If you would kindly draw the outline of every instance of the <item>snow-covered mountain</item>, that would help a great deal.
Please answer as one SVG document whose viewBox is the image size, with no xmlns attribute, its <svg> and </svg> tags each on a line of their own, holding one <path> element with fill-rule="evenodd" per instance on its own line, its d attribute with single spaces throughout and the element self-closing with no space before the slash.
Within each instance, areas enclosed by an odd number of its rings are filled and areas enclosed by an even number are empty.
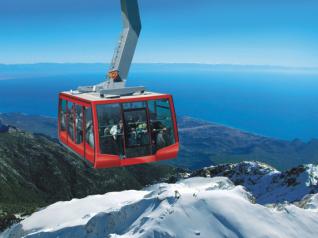
<svg viewBox="0 0 318 238">
<path fill-rule="evenodd" d="M 251 192 L 256 199 L 257 203 L 264 204 L 288 202 L 300 201 L 305 195 L 318 193 L 318 166 L 313 164 L 299 166 L 283 172 L 278 171 L 272 167 L 260 162 L 242 162 L 235 164 L 228 164 L 213 166 L 195 171 L 191 176 L 193 177 L 198 176 L 208 177 L 223 176 L 227 177 L 236 185 L 242 185 L 250 192 Z"/>
<path fill-rule="evenodd" d="M 296 204 L 287 203 L 276 206 L 266 206 L 256 203 L 253 195 L 240 185 L 235 186 L 231 180 L 225 177 L 194 177 L 179 181 L 175 184 L 160 183 L 139 191 L 134 190 L 91 196 L 81 199 L 76 199 L 66 202 L 59 202 L 39 211 L 2 233 L 1 238 L 42 238 L 67 238 L 74 237 L 78 238 L 123 237 L 178 237 L 182 238 L 193 237 L 215 238 L 220 237 L 280 237 L 303 237 L 317 237 L 318 231 L 318 194 L 307 196 Z M 268 184 L 268 177 L 275 176 L 280 173 L 264 165 L 265 175 L 255 175 L 255 180 L 262 186 L 263 182 Z M 257 195 L 265 190 L 255 190 Z M 247 179 L 246 185 L 254 182 Z M 258 170 L 256 165 L 249 167 Z"/>
</svg>

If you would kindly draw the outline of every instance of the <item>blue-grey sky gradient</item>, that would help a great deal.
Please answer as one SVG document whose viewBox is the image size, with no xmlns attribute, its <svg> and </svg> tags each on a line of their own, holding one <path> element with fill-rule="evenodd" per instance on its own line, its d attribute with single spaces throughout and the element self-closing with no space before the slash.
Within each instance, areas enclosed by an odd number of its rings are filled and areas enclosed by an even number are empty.
<svg viewBox="0 0 318 238">
<path fill-rule="evenodd" d="M 318 12 L 318 0 L 139 0 L 143 25 L 143 29 L 134 62 L 169 62 L 227 64 L 247 64 L 276 65 L 298 67 L 318 67 Z M 110 62 L 121 30 L 121 24 L 119 0 L 30 0 L 26 1 L 18 0 L 0 0 L 0 63 L 12 64 L 19 63 L 54 62 Z"/>
</svg>

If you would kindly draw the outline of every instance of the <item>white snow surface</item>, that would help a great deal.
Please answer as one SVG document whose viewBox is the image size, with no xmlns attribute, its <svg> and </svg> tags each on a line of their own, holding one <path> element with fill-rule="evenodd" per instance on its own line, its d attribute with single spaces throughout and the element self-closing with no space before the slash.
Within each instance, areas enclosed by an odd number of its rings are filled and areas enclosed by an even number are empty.
<svg viewBox="0 0 318 238">
<path fill-rule="evenodd" d="M 318 165 L 307 164 L 296 167 L 288 171 L 281 172 L 263 163 L 247 161 L 235 164 L 229 164 L 213 166 L 202 169 L 204 176 L 210 176 L 210 172 L 219 171 L 212 176 L 227 176 L 233 183 L 242 185 L 251 192 L 256 199 L 257 203 L 262 204 L 281 203 L 298 201 L 307 195 L 318 191 Z"/>
<path fill-rule="evenodd" d="M 82 199 L 76 199 L 66 202 L 59 202 L 35 213 L 18 224 L 10 228 L 0 235 L 1 238 L 39 238 L 43 237 L 48 238 L 95 238 L 152 237 L 157 238 L 170 237 L 178 237 L 182 238 L 193 237 L 215 238 L 222 237 L 237 238 L 250 237 L 290 238 L 294 237 L 311 238 L 318 236 L 318 195 L 312 195 L 303 209 L 291 204 L 283 205 L 283 209 L 270 208 L 254 203 L 251 195 L 241 186 L 234 186 L 230 180 L 224 177 L 205 178 L 197 177 L 188 179 L 182 180 L 175 184 L 169 184 L 163 183 L 152 186 L 140 191 L 126 191 L 86 197 Z"/>
</svg>

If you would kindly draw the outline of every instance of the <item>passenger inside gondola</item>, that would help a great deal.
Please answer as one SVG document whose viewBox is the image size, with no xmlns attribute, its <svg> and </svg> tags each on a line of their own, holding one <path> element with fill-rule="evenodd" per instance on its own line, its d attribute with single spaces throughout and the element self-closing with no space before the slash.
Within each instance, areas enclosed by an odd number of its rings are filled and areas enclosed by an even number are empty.
<svg viewBox="0 0 318 238">
<path fill-rule="evenodd" d="M 115 143 L 113 138 L 111 134 L 110 135 L 110 130 L 108 126 L 105 126 L 105 128 L 103 132 L 100 137 L 100 145 L 101 153 L 105 154 L 108 153 L 109 155 L 108 151 L 115 151 Z"/>
<path fill-rule="evenodd" d="M 112 136 L 113 141 L 114 139 L 115 145 L 115 154 L 122 156 L 124 156 L 123 143 L 124 127 L 123 122 L 121 119 L 118 124 L 113 125 L 111 129 L 110 128 L 110 133 Z"/>
<path fill-rule="evenodd" d="M 152 140 L 152 149 L 153 153 L 160 149 L 173 144 L 174 142 L 174 136 L 173 127 L 170 108 L 169 101 L 165 99 L 161 100 L 157 100 L 148 102 L 150 114 L 150 121 Z"/>
<path fill-rule="evenodd" d="M 138 144 L 137 141 L 137 135 L 136 128 L 132 127 L 131 126 L 130 131 L 128 135 L 128 144 L 132 146 L 136 146 Z"/>
</svg>

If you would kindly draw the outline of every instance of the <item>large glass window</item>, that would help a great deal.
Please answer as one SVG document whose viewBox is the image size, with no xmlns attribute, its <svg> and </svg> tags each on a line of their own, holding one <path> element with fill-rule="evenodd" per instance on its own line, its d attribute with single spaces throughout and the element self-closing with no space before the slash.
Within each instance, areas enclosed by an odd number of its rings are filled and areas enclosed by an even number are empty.
<svg viewBox="0 0 318 238">
<path fill-rule="evenodd" d="M 66 131 L 66 127 L 67 115 L 67 104 L 66 100 L 61 100 L 60 103 L 60 115 L 59 113 L 60 119 L 60 130 L 62 131 Z"/>
<path fill-rule="evenodd" d="M 88 145 L 92 148 L 94 148 L 94 131 L 93 126 L 92 109 L 90 108 L 85 108 L 85 140 Z"/>
<path fill-rule="evenodd" d="M 163 100 L 158 100 L 135 102 L 100 105 L 97 106 L 98 123 L 99 129 L 100 150 L 102 154 L 118 155 L 122 157 L 132 158 L 133 157 L 140 157 L 156 153 L 157 150 L 175 143 L 174 130 L 171 111 L 170 108 L 170 103 L 168 99 L 161 99 Z"/>
<path fill-rule="evenodd" d="M 75 140 L 76 144 L 81 144 L 83 141 L 83 107 L 79 105 L 76 105 L 75 108 L 75 117 L 76 115 L 75 122 L 76 132 L 76 136 Z"/>
<path fill-rule="evenodd" d="M 99 130 L 100 150 L 102 154 L 107 154 L 124 156 L 124 126 L 122 118 L 121 109 L 121 104 L 107 104 L 105 105 L 98 105 L 97 108 L 98 121 L 99 125 Z"/>
<path fill-rule="evenodd" d="M 170 108 L 170 104 L 168 99 L 161 99 L 159 100 L 148 101 L 148 105 L 150 116 L 151 133 L 152 137 L 153 152 L 157 151 L 157 150 L 175 143 L 174 131 L 171 111 Z"/>
<path fill-rule="evenodd" d="M 74 141 L 75 132 L 74 121 L 74 104 L 71 102 L 66 103 L 68 104 L 68 122 L 67 120 L 68 126 L 68 134 L 70 139 Z"/>
</svg>

